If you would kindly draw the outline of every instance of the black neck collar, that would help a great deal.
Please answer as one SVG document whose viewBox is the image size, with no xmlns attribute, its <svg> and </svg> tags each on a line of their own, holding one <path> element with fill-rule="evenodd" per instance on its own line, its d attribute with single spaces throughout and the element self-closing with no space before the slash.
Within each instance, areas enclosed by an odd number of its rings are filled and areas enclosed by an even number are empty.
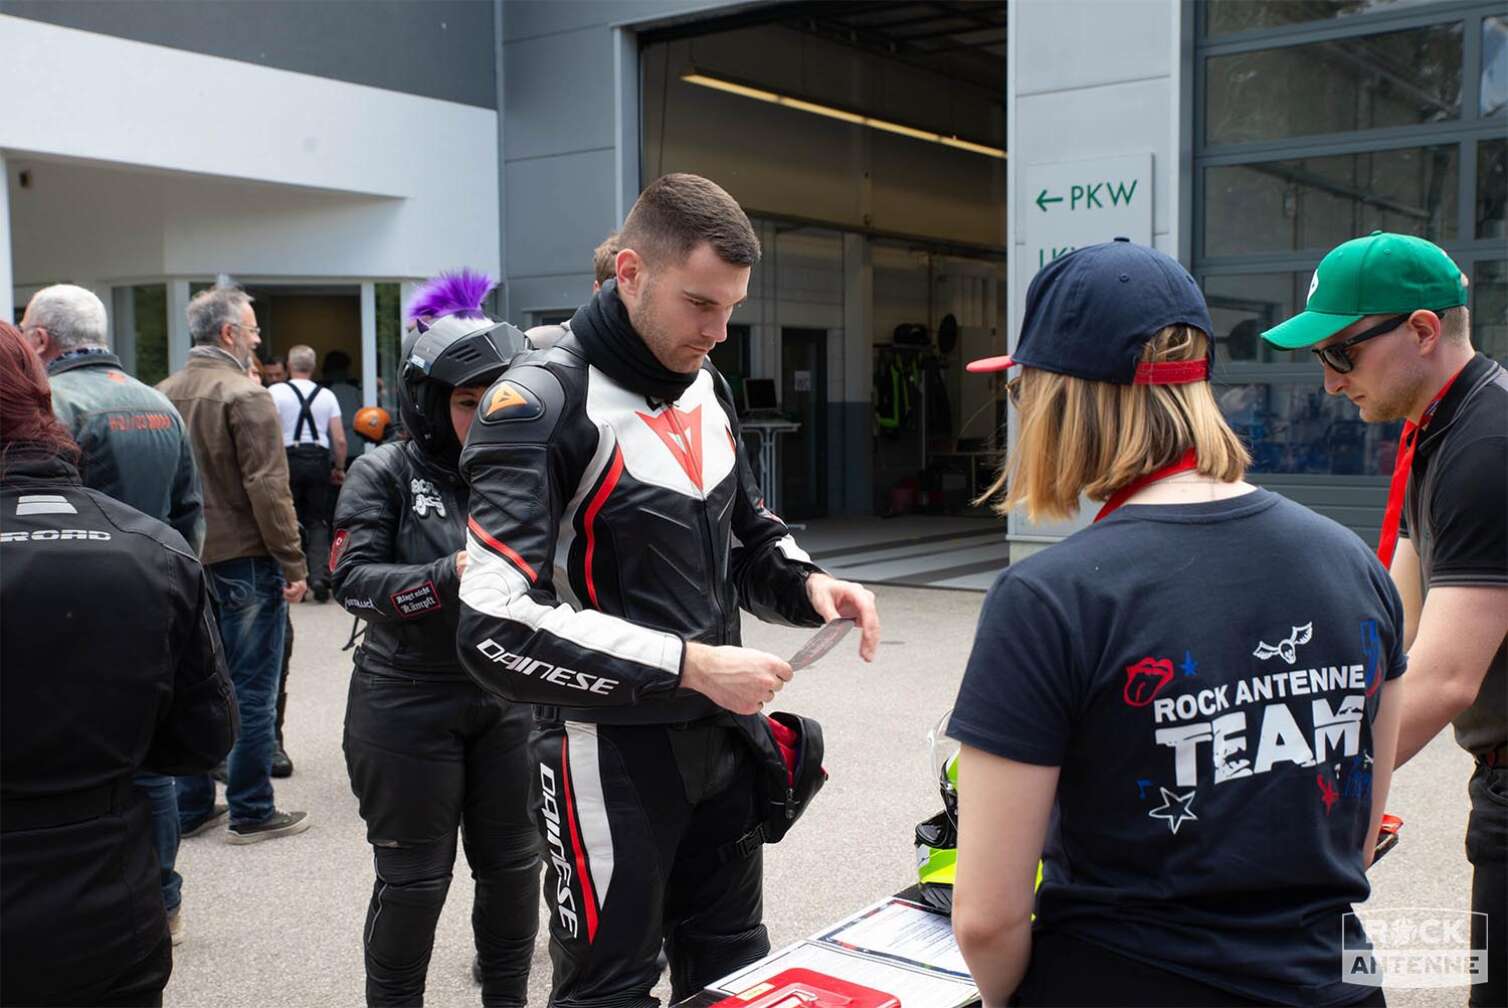
<svg viewBox="0 0 1508 1008">
<path fill-rule="evenodd" d="M 631 324 L 626 307 L 618 295 L 615 280 L 609 280 L 594 297 L 575 314 L 570 323 L 570 330 L 580 343 L 590 364 L 602 371 L 618 384 L 651 400 L 670 402 L 677 401 L 696 380 L 700 370 L 685 374 L 670 371 L 657 359 Z"/>
</svg>

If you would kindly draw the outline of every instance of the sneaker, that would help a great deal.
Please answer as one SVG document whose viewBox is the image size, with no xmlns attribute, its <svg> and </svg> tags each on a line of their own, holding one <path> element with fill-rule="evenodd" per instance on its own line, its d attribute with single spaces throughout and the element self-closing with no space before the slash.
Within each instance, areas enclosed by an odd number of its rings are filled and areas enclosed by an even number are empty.
<svg viewBox="0 0 1508 1008">
<path fill-rule="evenodd" d="M 294 769 L 292 762 L 280 744 L 275 750 L 272 757 L 270 767 L 270 777 L 282 779 L 291 777 Z"/>
<path fill-rule="evenodd" d="M 181 906 L 168 913 L 168 923 L 171 945 L 176 946 L 182 943 L 184 937 L 183 920 Z"/>
<path fill-rule="evenodd" d="M 332 592 L 327 588 L 315 588 L 313 591 L 313 597 L 316 603 L 323 604 L 329 601 Z"/>
<path fill-rule="evenodd" d="M 180 838 L 185 839 L 200 835 L 215 827 L 228 816 L 229 810 L 228 805 L 224 803 L 216 803 L 208 815 L 189 826 L 180 828 Z"/>
<path fill-rule="evenodd" d="M 289 836 L 304 832 L 311 825 L 307 812 L 284 812 L 275 810 L 265 821 L 255 824 L 231 824 L 228 829 L 227 842 L 231 844 L 244 845 L 285 836 Z"/>
</svg>

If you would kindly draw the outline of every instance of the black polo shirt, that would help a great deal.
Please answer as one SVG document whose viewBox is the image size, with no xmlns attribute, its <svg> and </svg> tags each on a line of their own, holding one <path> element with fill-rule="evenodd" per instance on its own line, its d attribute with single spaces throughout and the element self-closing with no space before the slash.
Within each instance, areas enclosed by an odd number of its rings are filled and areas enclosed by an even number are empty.
<svg viewBox="0 0 1508 1008">
<path fill-rule="evenodd" d="M 1441 402 L 1416 449 L 1405 498 L 1403 534 L 1410 538 L 1420 558 L 1423 587 L 1508 586 L 1508 371 L 1480 353 L 1467 364 Z M 1495 654 L 1476 701 L 1453 721 L 1458 744 L 1474 754 L 1485 754 L 1508 741 L 1508 644 L 1506 640 Z"/>
</svg>

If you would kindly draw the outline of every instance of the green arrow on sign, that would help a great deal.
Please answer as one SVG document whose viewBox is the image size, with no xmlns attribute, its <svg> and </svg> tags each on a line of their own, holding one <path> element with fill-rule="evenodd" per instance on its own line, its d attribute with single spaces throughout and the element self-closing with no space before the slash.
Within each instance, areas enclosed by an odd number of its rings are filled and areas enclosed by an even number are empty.
<svg viewBox="0 0 1508 1008">
<path fill-rule="evenodd" d="M 1045 204 L 1052 203 L 1062 202 L 1064 197 L 1047 197 L 1048 191 L 1044 188 L 1039 194 L 1035 201 L 1037 206 L 1044 212 L 1048 211 Z"/>
</svg>

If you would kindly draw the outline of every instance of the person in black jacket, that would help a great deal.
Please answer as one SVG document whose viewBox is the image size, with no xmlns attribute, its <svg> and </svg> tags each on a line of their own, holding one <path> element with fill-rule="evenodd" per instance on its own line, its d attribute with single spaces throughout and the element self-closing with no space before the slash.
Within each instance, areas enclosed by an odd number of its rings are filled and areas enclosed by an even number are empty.
<svg viewBox="0 0 1508 1008">
<path fill-rule="evenodd" d="M 705 178 L 677 173 L 650 183 L 627 216 L 616 257 L 616 275 L 576 314 L 555 346 L 521 356 L 486 394 L 462 456 L 461 470 L 471 487 L 467 567 L 462 576 L 459 652 L 468 672 L 501 697 L 538 705 L 538 728 L 531 742 L 537 821 L 545 842 L 554 970 L 552 1003 L 563 1008 L 652 1006 L 662 941 L 669 961 L 674 1002 L 767 953 L 770 943 L 762 919 L 762 835 L 774 799 L 760 787 L 760 753 L 776 746 L 761 712 L 794 673 L 778 656 L 740 646 L 740 607 L 763 619 L 807 627 L 849 616 L 863 628 L 860 656 L 871 660 L 880 632 L 872 594 L 857 584 L 835 580 L 813 563 L 758 494 L 727 382 L 705 358 L 725 338 L 729 315 L 744 298 L 760 246 L 747 217 L 728 193 Z"/>
<path fill-rule="evenodd" d="M 171 969 L 171 947 L 147 802 L 131 783 L 136 773 L 185 774 L 207 771 L 231 748 L 236 730 L 236 709 L 201 566 L 182 536 L 162 523 L 78 482 L 78 449 L 54 418 L 43 366 L 16 329 L 0 321 L 0 606 L 7 628 L 0 640 L 0 910 L 0 1002 L 9 1005 L 158 1005 Z"/>
<path fill-rule="evenodd" d="M 484 1005 L 523 1006 L 538 916 L 538 840 L 528 813 L 530 709 L 488 695 L 470 680 L 456 656 L 459 583 L 468 558 L 465 548 L 468 490 L 456 471 L 460 445 L 482 392 L 524 342 L 512 326 L 495 324 L 473 308 L 492 285 L 484 279 L 464 296 L 461 314 L 436 317 L 456 304 L 443 301 L 444 278 L 421 290 L 415 305 L 433 323 L 405 349 L 398 396 L 408 439 L 372 448 L 353 463 L 338 502 L 331 560 L 335 598 L 346 610 L 368 621 L 364 641 L 357 651 L 345 722 L 344 746 L 350 778 L 374 850 L 376 878 L 364 932 L 367 1000 L 370 1005 L 421 1005 L 437 921 L 450 884 L 459 826 L 476 883 L 473 923 Z"/>
<path fill-rule="evenodd" d="M 201 490 L 189 439 L 178 411 L 163 394 L 125 373 L 119 359 L 108 349 L 107 318 L 103 303 L 91 290 L 61 283 L 38 291 L 28 303 L 20 329 L 47 369 L 55 415 L 81 448 L 80 474 L 84 484 L 174 527 L 197 553 L 205 534 Z M 136 780 L 150 804 L 164 900 L 175 944 L 183 939 L 182 876 L 175 870 L 181 829 L 174 777 L 143 773 Z M 219 820 L 213 817 L 202 825 L 211 827 Z"/>
</svg>

